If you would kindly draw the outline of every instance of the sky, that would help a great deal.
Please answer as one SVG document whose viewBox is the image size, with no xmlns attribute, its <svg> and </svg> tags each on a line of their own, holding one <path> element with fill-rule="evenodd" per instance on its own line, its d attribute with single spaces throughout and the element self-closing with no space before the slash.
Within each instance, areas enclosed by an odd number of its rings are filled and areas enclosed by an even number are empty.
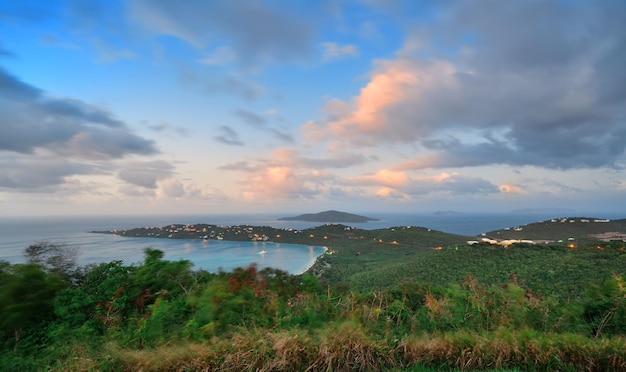
<svg viewBox="0 0 626 372">
<path fill-rule="evenodd" d="M 0 2 L 0 216 L 37 215 L 191 214 L 313 212 L 334 209 L 351 212 L 428 213 L 436 211 L 485 212 L 545 209 L 621 213 L 626 205 L 626 5 L 623 0 L 472 1 L 352 0 L 288 1 L 170 0 L 24 0 Z"/>
</svg>

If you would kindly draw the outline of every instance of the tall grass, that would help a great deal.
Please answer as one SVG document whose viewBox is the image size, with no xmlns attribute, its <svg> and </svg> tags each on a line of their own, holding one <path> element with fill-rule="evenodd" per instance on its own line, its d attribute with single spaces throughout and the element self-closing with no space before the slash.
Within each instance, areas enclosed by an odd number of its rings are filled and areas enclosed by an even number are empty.
<svg viewBox="0 0 626 372">
<path fill-rule="evenodd" d="M 622 337 L 595 339 L 573 334 L 546 334 L 529 330 L 511 331 L 503 328 L 492 332 L 461 331 L 452 333 L 434 333 L 412 334 L 400 339 L 384 339 L 368 333 L 360 323 L 348 321 L 330 324 L 316 330 L 293 329 L 276 332 L 266 329 L 237 329 L 225 337 L 213 338 L 203 343 L 166 344 L 150 350 L 132 350 L 109 343 L 98 352 L 66 359 L 61 363 L 51 366 L 52 371 L 112 370 L 133 371 L 362 371 L 474 370 L 575 371 L 626 371 L 626 339 Z"/>
</svg>

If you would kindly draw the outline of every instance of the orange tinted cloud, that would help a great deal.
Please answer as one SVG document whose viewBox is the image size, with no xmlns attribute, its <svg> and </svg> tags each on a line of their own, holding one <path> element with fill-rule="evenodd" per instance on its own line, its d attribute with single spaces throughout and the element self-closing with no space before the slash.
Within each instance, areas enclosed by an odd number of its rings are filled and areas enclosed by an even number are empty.
<svg viewBox="0 0 626 372">
<path fill-rule="evenodd" d="M 506 183 L 508 184 L 503 184 L 499 186 L 500 191 L 506 193 L 521 193 L 522 191 L 521 187 L 518 186 L 514 184 Z"/>
<path fill-rule="evenodd" d="M 408 176 L 405 172 L 401 171 L 397 171 L 386 169 L 381 169 L 374 174 L 365 176 L 357 177 L 351 179 L 357 183 L 361 183 L 381 185 L 394 188 L 401 187 L 405 186 L 410 180 Z"/>
<path fill-rule="evenodd" d="M 406 199 L 410 198 L 405 194 L 400 192 L 392 188 L 386 187 L 382 187 L 375 192 L 376 196 L 387 199 Z"/>
<path fill-rule="evenodd" d="M 288 166 L 271 165 L 264 168 L 260 168 L 257 172 L 250 174 L 244 183 L 244 187 L 242 193 L 243 197 L 248 200 L 265 201 L 271 201 L 271 199 L 292 198 L 311 198 L 320 193 L 320 186 L 325 180 L 327 176 L 324 172 L 314 171 L 304 174 L 296 173 L 295 169 Z"/>
<path fill-rule="evenodd" d="M 413 140 L 415 135 L 427 129 L 431 123 L 421 122 L 417 117 L 408 127 L 406 122 L 393 117 L 389 114 L 399 106 L 408 104 L 418 106 L 424 104 L 429 92 L 454 85 L 455 81 L 454 75 L 457 69 L 451 64 L 444 61 L 421 62 L 416 60 L 398 59 L 378 62 L 377 69 L 372 75 L 370 81 L 361 89 L 359 94 L 349 103 L 336 99 L 330 100 L 324 109 L 329 115 L 325 121 L 317 122 L 308 122 L 303 126 L 308 138 L 318 139 L 323 138 L 330 138 L 340 142 L 346 139 L 371 145 L 376 144 L 379 139 L 393 138 L 402 141 Z"/>
</svg>

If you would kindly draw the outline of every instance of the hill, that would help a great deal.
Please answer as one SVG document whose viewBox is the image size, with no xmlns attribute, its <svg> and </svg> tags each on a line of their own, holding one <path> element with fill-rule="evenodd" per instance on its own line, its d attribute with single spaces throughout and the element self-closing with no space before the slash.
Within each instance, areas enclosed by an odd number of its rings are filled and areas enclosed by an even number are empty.
<svg viewBox="0 0 626 372">
<path fill-rule="evenodd" d="M 588 217 L 562 217 L 499 230 L 492 231 L 485 234 L 487 237 L 500 240 L 509 239 L 521 240 L 526 239 L 530 240 L 561 241 L 573 240 L 581 242 L 621 240 L 626 238 L 626 219 L 612 220 Z"/>
<path fill-rule="evenodd" d="M 483 242 L 470 245 L 465 237 L 409 225 L 372 230 L 331 223 L 301 231 L 258 226 L 175 225 L 107 232 L 127 236 L 256 240 L 326 245 L 328 250 L 308 273 L 296 277 L 270 267 L 259 271 L 255 265 L 226 272 L 211 273 L 193 270 L 190 261 L 165 261 L 163 252 L 146 248 L 144 261 L 128 266 L 119 261 L 90 266 L 66 278 L 36 265 L 0 263 L 0 298 L 0 319 L 12 319 L 0 325 L 0 370 L 216 370 L 319 370 L 424 371 L 458 368 L 462 370 L 625 370 L 626 354 L 623 347 L 626 324 L 626 242 L 618 241 L 572 244 L 568 242 L 544 244 L 517 243 L 504 245 Z M 534 223 L 512 231 L 540 236 L 569 235 L 591 239 L 610 230 L 622 231 L 624 220 L 599 222 L 584 217 Z M 38 287 L 38 296 L 23 296 L 24 288 Z"/>
<path fill-rule="evenodd" d="M 313 214 L 303 214 L 298 216 L 288 217 L 283 217 L 278 220 L 295 221 L 317 222 L 338 223 L 365 223 L 369 221 L 377 221 L 377 219 L 372 218 L 349 213 L 332 210 L 322 212 Z"/>
<path fill-rule="evenodd" d="M 332 283 L 346 283 L 360 290 L 377 290 L 393 287 L 406 280 L 413 280 L 442 283 L 459 282 L 468 274 L 476 276 L 479 281 L 490 284 L 503 282 L 513 273 L 526 280 L 535 288 L 549 292 L 577 293 L 588 284 L 587 279 L 601 277 L 603 281 L 613 272 L 621 272 L 620 266 L 625 264 L 623 251 L 617 251 L 617 256 L 607 260 L 606 253 L 594 248 L 604 240 L 620 240 L 626 230 L 626 219 L 610 221 L 596 218 L 573 217 L 548 220 L 486 233 L 487 238 L 501 240 L 518 240 L 551 241 L 550 244 L 518 244 L 507 247 L 482 243 L 471 247 L 466 243 L 475 238 L 447 233 L 417 226 L 402 226 L 368 230 L 342 224 L 327 224 L 302 230 L 261 226 L 172 225 L 162 227 L 142 228 L 107 232 L 125 236 L 192 239 L 255 240 L 327 246 L 328 252 L 320 257 L 308 272 Z M 590 249 L 583 249 L 583 245 L 591 245 Z M 579 247 L 573 251 L 570 246 Z"/>
</svg>

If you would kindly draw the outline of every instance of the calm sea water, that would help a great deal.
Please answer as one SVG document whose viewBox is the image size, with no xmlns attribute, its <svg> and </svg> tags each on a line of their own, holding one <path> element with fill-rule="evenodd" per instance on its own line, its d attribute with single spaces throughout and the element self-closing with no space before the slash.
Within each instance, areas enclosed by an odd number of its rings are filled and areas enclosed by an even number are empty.
<svg viewBox="0 0 626 372">
<path fill-rule="evenodd" d="M 200 240 L 180 239 L 131 238 L 107 234 L 98 234 L 89 232 L 149 226 L 163 226 L 175 223 L 186 224 L 204 223 L 220 225 L 244 225 L 283 227 L 302 229 L 318 226 L 322 224 L 297 221 L 280 221 L 278 215 L 152 215 L 148 216 L 32 217 L 0 217 L 0 260 L 16 263 L 24 261 L 23 253 L 25 248 L 32 244 L 43 241 L 74 246 L 80 251 L 79 263 L 83 264 L 123 260 L 127 265 L 143 261 L 143 250 L 147 247 L 162 250 L 168 260 L 187 259 L 193 262 L 195 266 L 215 273 L 220 269 L 229 271 L 237 267 L 244 267 L 254 262 L 261 268 L 274 267 L 295 274 L 305 271 L 324 251 L 324 247 L 265 242 L 232 242 L 211 240 L 207 242 Z M 366 229 L 373 229 L 397 226 L 419 226 L 452 233 L 471 236 L 501 228 L 517 226 L 560 216 L 552 214 L 459 214 L 437 215 L 385 214 L 363 214 L 380 220 L 366 223 L 350 225 Z M 620 218 L 624 216 L 593 215 L 589 217 Z M 258 253 L 265 250 L 265 254 Z"/>
</svg>

